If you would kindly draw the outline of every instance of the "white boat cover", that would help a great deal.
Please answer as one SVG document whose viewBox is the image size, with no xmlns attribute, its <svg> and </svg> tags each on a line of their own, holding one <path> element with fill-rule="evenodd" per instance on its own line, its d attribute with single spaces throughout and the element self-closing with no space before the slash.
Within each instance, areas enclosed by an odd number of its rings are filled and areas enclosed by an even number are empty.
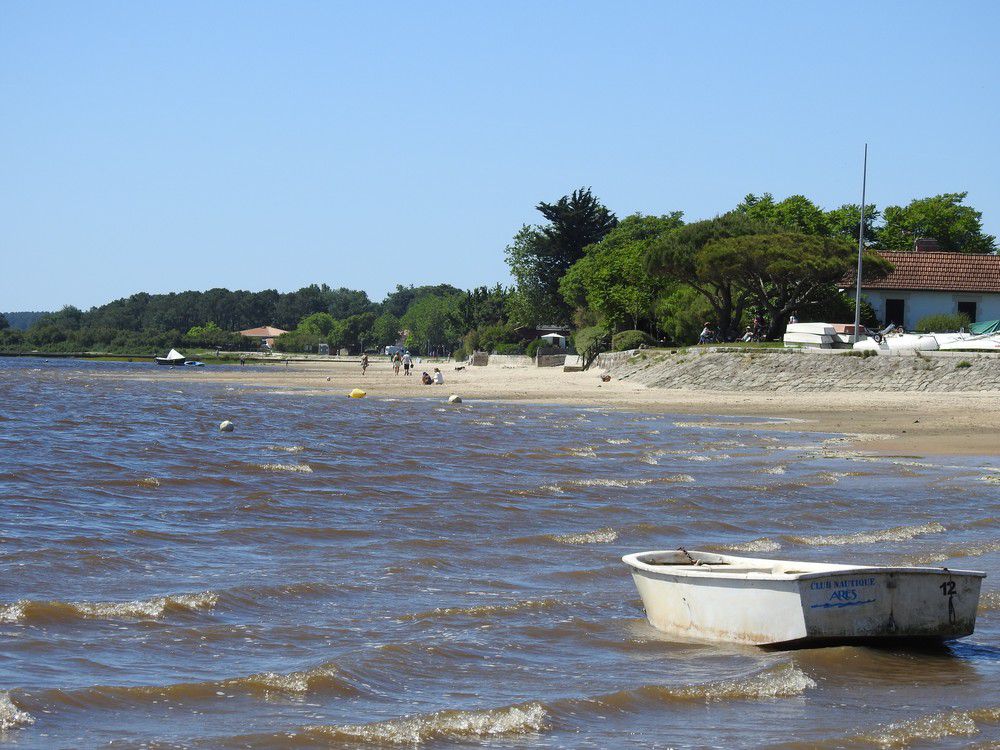
<svg viewBox="0 0 1000 750">
<path fill-rule="evenodd" d="M 830 323 L 795 323 L 786 325 L 786 334 L 810 334 L 832 336 L 836 334 L 835 328 Z"/>
<path fill-rule="evenodd" d="M 183 360 L 187 358 L 178 352 L 174 349 L 171 349 L 170 351 L 164 359 L 171 360 Z"/>
</svg>

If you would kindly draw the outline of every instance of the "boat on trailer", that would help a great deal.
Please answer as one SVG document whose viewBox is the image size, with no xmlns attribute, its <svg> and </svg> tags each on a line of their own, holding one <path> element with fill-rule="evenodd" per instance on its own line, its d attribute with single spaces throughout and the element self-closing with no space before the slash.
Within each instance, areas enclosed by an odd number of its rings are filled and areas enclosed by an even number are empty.
<svg viewBox="0 0 1000 750">
<path fill-rule="evenodd" d="M 936 567 L 887 567 L 801 562 L 744 557 L 680 549 L 634 553 L 621 558 L 631 571 L 650 623 L 665 633 L 692 639 L 790 647 L 841 643 L 902 640 L 943 641 L 970 635 L 974 630 L 983 572 Z"/>
</svg>

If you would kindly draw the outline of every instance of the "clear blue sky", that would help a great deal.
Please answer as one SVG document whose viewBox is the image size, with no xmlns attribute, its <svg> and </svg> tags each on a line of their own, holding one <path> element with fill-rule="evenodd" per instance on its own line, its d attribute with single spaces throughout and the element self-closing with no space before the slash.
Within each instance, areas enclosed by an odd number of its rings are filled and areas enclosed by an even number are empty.
<svg viewBox="0 0 1000 750">
<path fill-rule="evenodd" d="M 691 221 L 730 209 L 748 192 L 803 193 L 827 208 L 859 200 L 862 143 L 870 142 L 869 199 L 881 206 L 931 194 L 967 190 L 989 233 L 1000 234 L 1000 57 L 995 46 L 1000 10 L 996 3 L 556 2 L 38 2 L 6 0 L 0 12 L 0 310 L 55 309 L 67 303 L 86 308 L 139 291 L 163 292 L 216 287 L 290 290 L 312 282 L 363 289 L 376 301 L 397 283 L 451 283 L 463 287 L 509 281 L 502 250 L 521 224 L 537 220 L 533 205 L 586 185 L 619 215 L 682 210 Z"/>
</svg>

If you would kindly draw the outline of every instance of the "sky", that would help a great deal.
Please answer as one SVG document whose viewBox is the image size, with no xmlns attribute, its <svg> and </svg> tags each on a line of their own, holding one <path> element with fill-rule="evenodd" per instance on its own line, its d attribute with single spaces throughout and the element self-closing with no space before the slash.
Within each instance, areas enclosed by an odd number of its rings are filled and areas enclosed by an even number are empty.
<svg viewBox="0 0 1000 750">
<path fill-rule="evenodd" d="M 365 290 L 376 302 L 398 284 L 450 283 L 462 288 L 511 282 L 503 251 L 521 225 L 541 219 L 533 207 L 587 185 L 618 216 L 683 211 L 687 220 L 705 219 L 734 207 L 747 193 L 804 194 L 825 208 L 860 202 L 862 148 L 869 143 L 868 200 L 882 207 L 945 192 L 967 191 L 988 232 L 1000 235 L 1000 57 L 995 50 L 1000 4 L 984 2 L 779 3 L 775 2 L 349 2 L 58 2 L 6 0 L 0 9 L 0 311 L 53 310 L 70 303 L 84 309 L 135 293 L 214 288 L 290 291 L 313 282 Z"/>
</svg>

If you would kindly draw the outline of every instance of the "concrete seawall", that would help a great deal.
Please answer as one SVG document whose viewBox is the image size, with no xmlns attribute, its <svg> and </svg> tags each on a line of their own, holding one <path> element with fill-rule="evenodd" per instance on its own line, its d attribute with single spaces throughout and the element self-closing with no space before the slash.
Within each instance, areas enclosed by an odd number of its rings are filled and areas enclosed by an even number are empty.
<svg viewBox="0 0 1000 750">
<path fill-rule="evenodd" d="M 670 351 L 656 350 L 637 350 L 599 355 L 594 367 L 608 371 L 614 378 L 639 382 L 655 388 L 731 391 L 964 391 L 969 392 L 1000 391 L 1000 355 L 954 352 L 936 352 L 913 356 L 874 356 L 865 358 L 850 355 L 846 352 L 813 352 L 798 350 L 762 350 L 691 348 Z"/>
</svg>

